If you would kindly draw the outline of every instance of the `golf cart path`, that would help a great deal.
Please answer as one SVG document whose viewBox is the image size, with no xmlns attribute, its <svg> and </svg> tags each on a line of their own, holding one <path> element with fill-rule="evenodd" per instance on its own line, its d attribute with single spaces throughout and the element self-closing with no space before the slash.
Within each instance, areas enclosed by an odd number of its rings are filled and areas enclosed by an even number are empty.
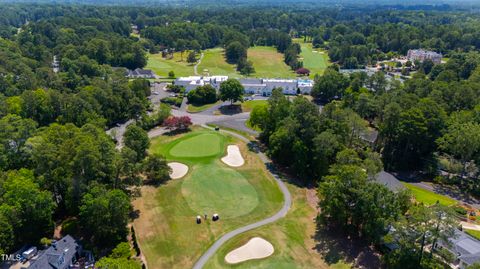
<svg viewBox="0 0 480 269">
<path fill-rule="evenodd" d="M 216 241 L 214 243 L 197 261 L 194 265 L 192 269 L 201 269 L 219 248 L 225 243 L 229 240 L 238 235 L 253 229 L 255 229 L 265 225 L 276 221 L 284 217 L 287 213 L 291 206 L 291 195 L 289 192 L 287 187 L 281 179 L 277 174 L 269 170 L 270 173 L 273 177 L 277 183 L 283 194 L 284 198 L 284 203 L 281 209 L 274 215 L 259 221 L 236 229 L 225 234 Z M 250 141 L 243 136 L 236 133 L 225 130 L 221 131 L 238 138 L 244 142 L 249 143 Z M 263 163 L 267 165 L 271 162 L 269 158 L 264 154 L 260 152 L 257 152 Z M 201 126 L 208 129 L 214 129 L 204 124 Z"/>
<path fill-rule="evenodd" d="M 197 75 L 198 75 L 197 69 L 198 67 L 198 65 L 200 65 L 202 60 L 204 56 L 204 53 L 202 52 L 199 59 L 195 65 L 194 66 L 194 74 Z"/>
</svg>

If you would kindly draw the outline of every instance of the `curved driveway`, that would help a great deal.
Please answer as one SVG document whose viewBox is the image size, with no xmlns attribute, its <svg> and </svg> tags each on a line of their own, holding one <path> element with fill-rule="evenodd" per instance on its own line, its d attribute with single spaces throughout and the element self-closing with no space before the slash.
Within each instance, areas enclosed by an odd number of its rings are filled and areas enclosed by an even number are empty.
<svg viewBox="0 0 480 269">
<path fill-rule="evenodd" d="M 216 241 L 197 261 L 194 265 L 192 269 L 201 269 L 216 251 L 226 242 L 232 238 L 240 234 L 245 232 L 262 226 L 276 221 L 286 215 L 291 206 L 291 196 L 289 192 L 287 187 L 276 173 L 275 174 L 270 168 L 269 171 L 274 178 L 282 192 L 284 197 L 284 203 L 281 209 L 274 215 L 265 219 L 259 221 L 236 229 L 232 231 L 225 234 Z M 224 130 L 222 131 L 238 138 L 248 143 L 250 141 L 244 137 L 236 133 Z M 268 166 L 270 166 L 271 162 L 263 153 L 257 152 L 262 161 Z M 202 125 L 203 127 L 213 129 L 205 125 Z"/>
</svg>

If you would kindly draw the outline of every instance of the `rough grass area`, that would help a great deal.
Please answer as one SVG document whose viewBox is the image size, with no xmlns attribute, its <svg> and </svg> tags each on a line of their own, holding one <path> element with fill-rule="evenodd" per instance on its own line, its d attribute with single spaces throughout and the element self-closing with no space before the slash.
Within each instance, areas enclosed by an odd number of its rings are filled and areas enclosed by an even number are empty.
<svg viewBox="0 0 480 269">
<path fill-rule="evenodd" d="M 313 48 L 311 43 L 307 43 L 303 42 L 303 39 L 295 39 L 294 42 L 299 43 L 302 51 L 300 55 L 301 59 L 299 60 L 303 61 L 303 66 L 311 71 L 310 76 L 312 79 L 316 73 L 322 75 L 330 63 L 327 51 L 321 49 L 317 49 Z"/>
<path fill-rule="evenodd" d="M 133 223 L 142 252 L 145 256 L 150 269 L 161 268 L 191 268 L 193 264 L 215 240 L 224 234 L 234 229 L 260 220 L 272 215 L 279 210 L 283 202 L 283 196 L 276 183 L 270 175 L 257 155 L 250 151 L 246 144 L 232 137 L 217 132 L 194 127 L 192 132 L 173 136 L 161 136 L 152 140 L 151 153 L 165 155 L 168 161 L 179 161 L 189 166 L 189 173 L 182 179 L 170 181 L 156 188 L 149 186 L 142 187 L 141 196 L 133 201 L 133 205 L 139 216 Z M 232 169 L 221 162 L 220 158 L 226 154 L 226 147 L 229 143 L 239 145 L 242 155 L 245 159 L 245 165 L 239 168 Z M 209 220 L 196 225 L 194 217 L 208 213 Z M 236 199 L 221 199 L 225 192 L 234 195 Z M 213 213 L 220 214 L 220 220 L 216 222 L 210 220 Z M 175 154 L 180 154 L 185 157 L 176 157 L 171 154 L 172 149 Z"/>
<path fill-rule="evenodd" d="M 170 71 L 174 71 L 176 77 L 186 76 L 190 76 L 194 74 L 194 67 L 193 69 L 194 64 L 187 63 L 186 59 L 188 55 L 188 51 L 183 53 L 183 61 L 180 52 L 175 52 L 173 59 L 167 59 L 163 58 L 161 53 L 157 54 L 149 54 L 146 69 L 150 69 L 154 71 L 159 77 L 167 78 Z"/>
<path fill-rule="evenodd" d="M 321 269 L 332 268 L 350 268 L 350 266 L 342 261 L 338 261 L 331 264 L 326 263 L 315 249 L 316 242 L 313 240 L 316 229 L 315 224 L 316 210 L 311 206 L 307 200 L 307 189 L 301 188 L 291 184 L 287 184 L 292 196 L 292 207 L 286 217 L 276 222 L 254 230 L 247 232 L 236 237 L 224 244 L 209 261 L 204 268 L 206 269 L 229 268 L 266 268 L 317 268 Z M 274 246 L 274 251 L 273 255 L 264 259 L 247 261 L 236 265 L 227 264 L 224 259 L 227 253 L 243 245 L 250 239 L 257 236 L 264 238 Z"/>
<path fill-rule="evenodd" d="M 439 201 L 439 203 L 446 206 L 450 206 L 455 204 L 457 203 L 455 200 L 443 195 L 437 194 L 433 192 L 424 189 L 408 183 L 403 182 L 403 183 L 406 187 L 412 191 L 412 193 L 417 201 L 423 203 L 427 205 L 432 205 Z"/>
<path fill-rule="evenodd" d="M 236 66 L 226 62 L 223 48 L 214 48 L 212 49 L 208 49 L 202 52 L 205 54 L 203 58 L 197 69 L 199 75 L 203 75 L 204 70 L 208 70 L 208 75 L 226 75 L 230 77 L 242 77 L 236 70 Z"/>
<path fill-rule="evenodd" d="M 268 78 L 295 78 L 296 74 L 284 63 L 284 55 L 278 52 L 275 47 L 260 46 L 256 46 L 248 48 L 248 60 L 252 61 L 255 69 L 255 73 L 251 75 L 251 77 Z"/>
</svg>

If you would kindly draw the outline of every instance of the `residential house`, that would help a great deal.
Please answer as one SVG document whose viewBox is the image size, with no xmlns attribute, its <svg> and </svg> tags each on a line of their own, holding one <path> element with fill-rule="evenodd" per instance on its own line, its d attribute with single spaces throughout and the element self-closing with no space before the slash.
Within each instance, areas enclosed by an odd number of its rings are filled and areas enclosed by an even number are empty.
<svg viewBox="0 0 480 269">
<path fill-rule="evenodd" d="M 11 269 L 58 269 L 83 268 L 94 268 L 94 258 L 90 251 L 84 251 L 82 247 L 74 238 L 67 234 L 66 236 L 56 241 L 52 241 L 52 244 L 46 249 L 37 251 L 37 248 L 33 247 L 27 249 L 25 248 L 18 252 L 23 257 L 21 261 L 18 261 L 12 264 L 5 264 Z M 1 268 L 4 268 L 3 264 Z"/>
<path fill-rule="evenodd" d="M 152 79 L 156 78 L 156 77 L 155 73 L 151 70 L 147 69 L 142 69 L 138 68 L 134 70 L 128 70 L 126 76 L 129 78 L 139 78 Z"/>
<path fill-rule="evenodd" d="M 449 239 L 449 242 L 440 241 L 436 244 L 435 248 L 442 248 L 446 249 L 452 253 L 457 258 L 454 264 L 457 268 L 464 269 L 475 263 L 480 263 L 480 241 L 472 237 L 464 232 L 459 230 L 455 230 L 455 235 Z"/>
</svg>

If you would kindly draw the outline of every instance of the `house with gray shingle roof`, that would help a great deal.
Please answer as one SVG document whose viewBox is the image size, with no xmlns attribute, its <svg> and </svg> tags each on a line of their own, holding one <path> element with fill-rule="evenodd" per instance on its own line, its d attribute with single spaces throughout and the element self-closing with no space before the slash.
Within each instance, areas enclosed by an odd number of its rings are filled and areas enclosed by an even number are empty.
<svg viewBox="0 0 480 269">
<path fill-rule="evenodd" d="M 439 241 L 435 248 L 442 248 L 446 249 L 455 255 L 456 259 L 455 264 L 459 268 L 463 269 L 468 267 L 475 263 L 480 263 L 480 241 L 472 237 L 464 232 L 456 229 L 454 237 L 450 238 L 448 242 Z"/>
<path fill-rule="evenodd" d="M 375 180 L 377 183 L 383 185 L 393 192 L 395 192 L 406 189 L 406 187 L 393 175 L 385 171 L 382 171 L 376 175 Z"/>
<path fill-rule="evenodd" d="M 138 68 L 134 70 L 128 70 L 126 76 L 129 78 L 140 78 L 153 79 L 155 78 L 155 74 L 152 70 L 146 69 L 142 69 Z"/>
</svg>

